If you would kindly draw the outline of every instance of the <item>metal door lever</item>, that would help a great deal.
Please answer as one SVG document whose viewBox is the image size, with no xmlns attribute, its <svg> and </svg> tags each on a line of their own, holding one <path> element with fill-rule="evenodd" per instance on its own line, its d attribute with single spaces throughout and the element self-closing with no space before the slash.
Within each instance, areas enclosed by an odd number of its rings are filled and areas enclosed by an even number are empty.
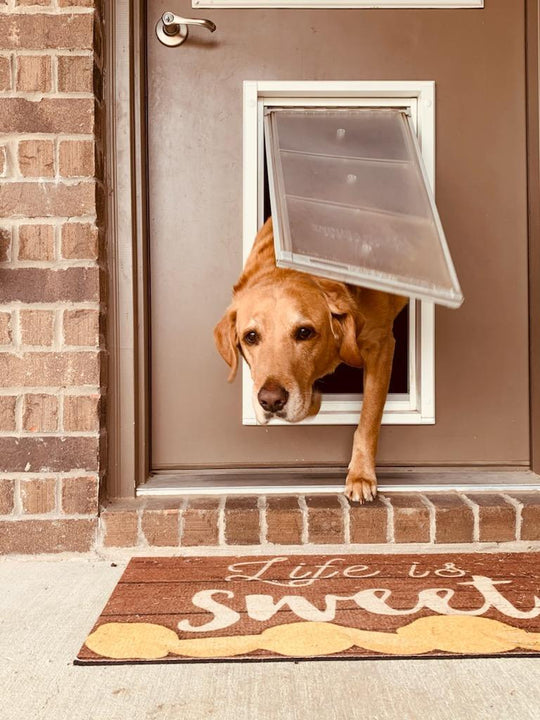
<svg viewBox="0 0 540 720">
<path fill-rule="evenodd" d="M 158 21 L 156 25 L 156 34 L 159 40 L 165 45 L 171 47 L 181 45 L 188 38 L 189 32 L 188 25 L 194 25 L 204 27 L 211 32 L 216 31 L 216 25 L 208 19 L 185 18 L 177 15 L 167 10 Z"/>
</svg>

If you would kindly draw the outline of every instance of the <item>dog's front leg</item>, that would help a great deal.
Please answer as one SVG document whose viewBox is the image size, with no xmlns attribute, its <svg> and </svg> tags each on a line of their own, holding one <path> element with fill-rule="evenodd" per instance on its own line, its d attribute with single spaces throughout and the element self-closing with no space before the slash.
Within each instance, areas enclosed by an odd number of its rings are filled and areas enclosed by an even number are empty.
<svg viewBox="0 0 540 720">
<path fill-rule="evenodd" d="M 364 360 L 364 389 L 362 409 L 359 424 L 354 435 L 352 455 L 346 482 L 345 493 L 350 500 L 362 502 L 373 500 L 377 492 L 377 482 L 375 470 L 375 460 L 381 421 L 390 379 L 395 341 L 390 331 L 378 341 L 371 342 L 362 347 L 362 353 Z"/>
</svg>

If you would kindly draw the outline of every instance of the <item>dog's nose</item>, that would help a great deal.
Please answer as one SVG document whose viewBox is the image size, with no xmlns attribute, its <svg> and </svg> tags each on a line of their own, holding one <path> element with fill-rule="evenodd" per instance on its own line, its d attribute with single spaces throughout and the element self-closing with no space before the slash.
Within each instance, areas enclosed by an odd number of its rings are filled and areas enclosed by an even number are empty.
<svg viewBox="0 0 540 720">
<path fill-rule="evenodd" d="M 265 411 L 274 413 L 280 411 L 285 405 L 290 394 L 282 387 L 278 383 L 270 381 L 271 382 L 266 382 L 260 390 L 257 397 L 260 404 Z"/>
</svg>

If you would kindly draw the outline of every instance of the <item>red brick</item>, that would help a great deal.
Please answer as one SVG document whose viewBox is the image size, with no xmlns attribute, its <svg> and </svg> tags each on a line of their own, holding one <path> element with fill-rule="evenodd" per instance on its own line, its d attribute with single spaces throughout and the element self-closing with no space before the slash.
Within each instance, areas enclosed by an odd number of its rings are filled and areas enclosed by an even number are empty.
<svg viewBox="0 0 540 720">
<path fill-rule="evenodd" d="M 0 437 L 0 472 L 55 472 L 75 470 L 94 471 L 98 469 L 98 442 L 96 437 L 73 437 L 63 438 L 51 436 L 42 437 Z"/>
<path fill-rule="evenodd" d="M 227 498 L 225 509 L 225 533 L 226 543 L 230 545 L 236 545 L 259 544 L 260 540 L 260 523 L 257 497 L 232 497 Z"/>
<path fill-rule="evenodd" d="M 12 86 L 11 69 L 10 57 L 0 56 L 0 91 L 6 91 L 11 90 Z"/>
<path fill-rule="evenodd" d="M 12 342 L 11 321 L 11 313 L 7 312 L 0 312 L 0 345 L 8 345 Z"/>
<path fill-rule="evenodd" d="M 111 507 L 102 511 L 100 518 L 103 530 L 103 543 L 105 547 L 128 547 L 137 545 L 138 539 L 138 515 L 136 509 L 124 509 Z"/>
<path fill-rule="evenodd" d="M 22 268 L 6 268 L 0 268 L 0 302 L 9 302 L 18 300 L 26 303 L 69 301 L 74 302 L 95 301 L 99 300 L 99 271 L 97 267 L 86 268 L 80 267 L 67 268 L 60 270 L 28 267 Z"/>
<path fill-rule="evenodd" d="M 182 546 L 194 546 L 217 545 L 219 541 L 219 530 L 218 526 L 219 514 L 219 498 L 212 497 L 206 498 L 198 498 L 190 498 L 188 504 L 183 513 L 183 530 L 181 540 Z"/>
<path fill-rule="evenodd" d="M 148 510 L 153 512 L 174 510 L 178 513 L 181 513 L 185 501 L 183 497 L 179 496 L 164 496 L 160 497 L 151 497 L 134 500 L 141 507 L 141 515 Z M 119 502 L 122 503 L 126 501 L 120 500 Z M 127 501 L 129 503 L 132 501 L 128 500 Z"/>
<path fill-rule="evenodd" d="M 267 501 L 266 517 L 267 525 L 267 541 L 271 543 L 280 544 L 302 544 L 303 520 L 303 515 L 296 496 L 268 496 Z"/>
<path fill-rule="evenodd" d="M 53 177 L 55 173 L 54 168 L 54 143 L 50 140 L 27 140 L 19 142 L 18 150 L 18 161 L 21 174 L 25 177 Z"/>
<path fill-rule="evenodd" d="M 34 519 L 15 522 L 11 520 L 0 523 L 0 554 L 29 554 L 71 552 L 88 552 L 95 544 L 97 524 L 97 519 L 67 519 L 57 520 Z"/>
<path fill-rule="evenodd" d="M 82 177 L 80 176 L 92 177 L 95 171 L 94 158 L 94 145 L 93 141 L 73 140 L 75 141 L 64 141 L 60 142 L 59 151 L 59 170 L 61 175 L 65 177 Z"/>
<path fill-rule="evenodd" d="M 53 341 L 54 312 L 46 310 L 21 310 L 19 314 L 21 333 L 21 337 L 23 345 L 52 345 Z"/>
<path fill-rule="evenodd" d="M 67 14 L 59 17 L 55 14 L 0 14 L 0 49 L 23 49 L 27 50 L 46 49 L 92 49 L 93 41 L 93 18 L 91 14 Z"/>
<path fill-rule="evenodd" d="M 62 257 L 69 259 L 96 259 L 98 256 L 98 231 L 95 225 L 87 223 L 67 223 L 62 228 Z"/>
<path fill-rule="evenodd" d="M 494 493 L 467 493 L 468 498 L 479 506 L 479 538 L 480 542 L 499 542 L 516 540 L 516 515 L 515 508 L 510 504 L 506 502 L 502 496 Z"/>
<path fill-rule="evenodd" d="M 52 88 L 52 58 L 49 56 L 23 56 L 17 58 L 16 86 L 18 91 L 29 92 L 50 92 Z"/>
<path fill-rule="evenodd" d="M 75 396 L 69 395 L 64 397 L 64 430 L 70 432 L 76 432 L 95 431 L 99 430 L 100 423 L 99 410 L 100 396 L 96 394 L 91 396 Z"/>
<path fill-rule="evenodd" d="M 16 400 L 17 400 L 16 396 L 6 396 L 0 395 L 0 431 L 14 431 L 16 428 L 16 420 L 15 416 Z"/>
<path fill-rule="evenodd" d="M 0 227 L 0 262 L 5 262 L 9 260 L 11 244 L 11 230 L 8 228 Z"/>
<path fill-rule="evenodd" d="M 82 181 L 71 186 L 63 183 L 49 182 L 21 183 L 17 182 L 9 183 L 3 186 L 0 196 L 0 213 L 7 217 L 31 218 L 36 217 L 51 217 L 55 216 L 72 217 L 90 214 L 96 211 L 95 197 L 96 189 L 93 181 Z"/>
<path fill-rule="evenodd" d="M 16 0 L 16 6 L 51 6 L 51 0 Z"/>
<path fill-rule="evenodd" d="M 521 532 L 521 540 L 530 541 L 536 541 L 540 540 L 540 492 L 529 492 L 519 493 L 511 492 L 510 496 L 522 503 L 521 516 L 522 521 Z"/>
<path fill-rule="evenodd" d="M 84 7 L 93 7 L 95 0 L 58 0 L 58 5 L 61 7 L 75 7 L 79 6 Z"/>
<path fill-rule="evenodd" d="M 92 352 L 75 352 L 53 353 L 30 352 L 22 355 L 6 353 L 0 353 L 0 387 L 27 386 L 34 386 L 38 384 L 46 386 L 63 386 L 100 385 L 100 367 L 99 354 Z"/>
<path fill-rule="evenodd" d="M 422 501 L 418 495 L 411 493 L 396 493 L 391 495 L 391 503 L 393 507 L 394 521 L 394 532 L 395 542 L 400 543 L 409 543 L 430 542 L 430 523 L 429 510 Z"/>
<path fill-rule="evenodd" d="M 474 517 L 472 509 L 456 493 L 441 493 L 427 494 L 428 499 L 432 502 L 435 507 L 435 543 L 460 543 L 472 542 L 474 538 Z"/>
<path fill-rule="evenodd" d="M 65 311 L 63 320 L 64 336 L 64 341 L 66 345 L 73 346 L 97 346 L 99 343 L 99 311 L 83 309 L 84 310 L 73 310 Z"/>
<path fill-rule="evenodd" d="M 36 433 L 47 432 L 55 432 L 58 428 L 58 400 L 56 396 L 49 394 L 27 394 L 24 399 L 23 428 L 27 431 Z"/>
<path fill-rule="evenodd" d="M 333 495 L 316 495 L 306 497 L 306 502 L 308 509 L 308 542 L 325 544 L 334 543 L 340 543 L 344 541 L 344 533 L 343 510 L 341 503 L 338 497 Z"/>
<path fill-rule="evenodd" d="M 90 56 L 58 56 L 58 90 L 61 92 L 93 92 L 93 58 Z"/>
<path fill-rule="evenodd" d="M 19 229 L 19 251 L 18 256 L 20 260 L 38 260 L 50 261 L 55 259 L 54 236 L 54 227 L 51 225 L 22 225 Z"/>
<path fill-rule="evenodd" d="M 11 98 L 0 98 L 0 132 L 9 133 L 51 133 L 84 134 L 92 133 L 94 129 L 94 100 L 90 98 L 45 98 L 39 99 Z M 0 28 L 2 23 L 2 15 L 0 15 Z"/>
<path fill-rule="evenodd" d="M 388 508 L 378 497 L 373 501 L 368 503 L 360 504 L 355 503 L 350 505 L 349 511 L 350 515 L 350 542 L 367 544 L 374 543 L 378 544 L 387 542 L 388 524 Z"/>
<path fill-rule="evenodd" d="M 179 542 L 179 508 L 164 508 L 160 509 L 144 509 L 141 522 L 142 531 L 149 545 L 162 547 L 167 546 L 178 546 Z"/>
<path fill-rule="evenodd" d="M 521 539 L 530 541 L 535 540 L 540 540 L 540 503 L 537 498 L 534 502 L 527 501 L 522 510 L 522 520 Z"/>
<path fill-rule="evenodd" d="M 42 479 L 21 480 L 20 492 L 23 512 L 29 514 L 42 514 L 49 513 L 55 510 L 56 502 L 56 482 L 54 478 L 46 478 Z"/>
<path fill-rule="evenodd" d="M 97 514 L 98 508 L 99 480 L 95 475 L 90 477 L 70 477 L 62 479 L 61 497 L 62 499 L 62 510 L 67 514 Z"/>
<path fill-rule="evenodd" d="M 0 515 L 7 515 L 12 513 L 14 508 L 14 496 L 15 484 L 14 480 L 8 479 L 0 479 Z"/>
</svg>

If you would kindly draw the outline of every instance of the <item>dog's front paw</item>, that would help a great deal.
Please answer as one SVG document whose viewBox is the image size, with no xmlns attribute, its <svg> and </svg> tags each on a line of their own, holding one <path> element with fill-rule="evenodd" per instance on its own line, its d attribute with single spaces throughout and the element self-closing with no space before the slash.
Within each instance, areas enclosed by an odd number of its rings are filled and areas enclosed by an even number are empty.
<svg viewBox="0 0 540 720">
<path fill-rule="evenodd" d="M 371 478 L 351 472 L 350 471 L 347 477 L 344 493 L 349 500 L 362 503 L 374 500 L 377 494 L 377 481 L 375 477 Z"/>
</svg>

